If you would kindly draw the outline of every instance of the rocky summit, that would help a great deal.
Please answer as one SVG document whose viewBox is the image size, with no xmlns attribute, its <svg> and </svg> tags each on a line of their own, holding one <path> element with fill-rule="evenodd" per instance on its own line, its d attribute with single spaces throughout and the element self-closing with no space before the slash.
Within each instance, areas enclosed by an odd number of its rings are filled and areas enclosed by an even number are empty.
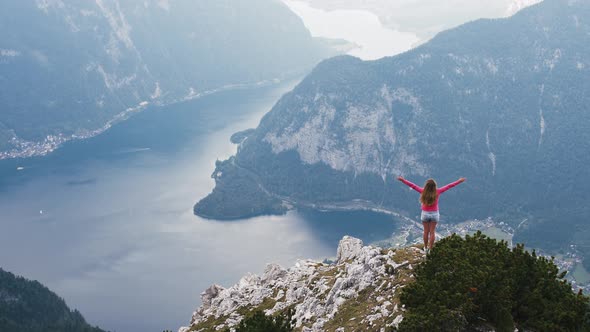
<svg viewBox="0 0 590 332">
<path fill-rule="evenodd" d="M 298 260 L 293 267 L 286 269 L 276 264 L 269 264 L 261 276 L 253 274 L 246 275 L 236 284 L 228 288 L 213 284 L 201 294 L 202 304 L 194 313 L 189 326 L 180 328 L 178 332 L 200 331 L 231 330 L 247 315 L 256 310 L 262 310 L 268 315 L 278 314 L 292 308 L 296 331 L 351 331 L 361 329 L 384 331 L 389 327 L 397 326 L 403 319 L 404 310 L 399 301 L 399 291 L 413 279 L 413 267 L 424 258 L 423 250 L 414 246 L 401 249 L 389 249 L 372 246 L 364 246 L 362 241 L 356 238 L 345 236 L 339 243 L 336 262 L 305 260 Z"/>
</svg>

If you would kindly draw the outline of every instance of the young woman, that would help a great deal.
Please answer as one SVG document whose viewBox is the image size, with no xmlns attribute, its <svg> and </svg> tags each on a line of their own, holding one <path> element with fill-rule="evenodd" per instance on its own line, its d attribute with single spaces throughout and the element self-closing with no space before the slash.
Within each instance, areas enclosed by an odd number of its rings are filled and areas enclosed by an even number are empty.
<svg viewBox="0 0 590 332">
<path fill-rule="evenodd" d="M 433 247 L 435 239 L 435 232 L 436 226 L 439 221 L 440 217 L 438 205 L 438 200 L 440 195 L 449 189 L 454 187 L 466 180 L 465 178 L 461 178 L 458 180 L 447 185 L 437 189 L 437 185 L 434 179 L 428 179 L 425 183 L 424 188 L 420 187 L 413 183 L 405 179 L 401 175 L 397 179 L 407 185 L 421 194 L 419 200 L 421 204 L 421 218 L 424 228 L 423 238 L 424 242 L 424 249 L 427 253 Z"/>
</svg>

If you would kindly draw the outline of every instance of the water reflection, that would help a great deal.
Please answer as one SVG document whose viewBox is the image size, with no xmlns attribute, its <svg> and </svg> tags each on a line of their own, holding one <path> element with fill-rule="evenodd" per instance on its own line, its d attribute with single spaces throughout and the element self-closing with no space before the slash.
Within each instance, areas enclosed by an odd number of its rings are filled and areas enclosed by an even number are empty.
<svg viewBox="0 0 590 332">
<path fill-rule="evenodd" d="M 347 53 L 365 60 L 373 60 L 388 56 L 392 56 L 406 51 L 423 42 L 415 33 L 393 30 L 384 26 L 377 15 L 369 11 L 361 10 L 342 9 L 327 11 L 315 8 L 306 2 L 297 0 L 282 0 L 287 6 L 303 19 L 304 23 L 313 36 L 335 39 L 342 39 L 357 45 Z"/>
</svg>

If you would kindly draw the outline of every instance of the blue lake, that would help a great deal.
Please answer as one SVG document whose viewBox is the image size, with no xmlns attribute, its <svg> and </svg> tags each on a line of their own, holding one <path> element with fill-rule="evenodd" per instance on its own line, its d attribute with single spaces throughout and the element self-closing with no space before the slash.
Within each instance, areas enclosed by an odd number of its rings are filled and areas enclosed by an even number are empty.
<svg viewBox="0 0 590 332">
<path fill-rule="evenodd" d="M 270 216 L 232 222 L 221 222 L 201 219 L 192 214 L 193 204 L 212 190 L 214 183 L 210 176 L 216 159 L 225 159 L 235 152 L 236 147 L 228 141 L 233 132 L 257 126 L 260 119 L 282 95 L 291 89 L 296 81 L 274 86 L 228 91 L 175 105 L 149 109 L 112 128 L 104 134 L 88 140 L 71 142 L 48 156 L 17 160 L 0 161 L 0 267 L 19 275 L 38 280 L 63 297 L 71 307 L 79 309 L 89 322 L 108 330 L 128 332 L 174 330 L 188 323 L 193 312 L 200 303 L 200 292 L 214 282 L 228 287 L 248 272 L 261 273 L 269 261 L 289 266 L 301 257 L 321 259 L 335 256 L 338 239 L 347 234 L 362 238 L 366 243 L 391 237 L 398 227 L 391 217 L 369 212 L 329 212 L 307 211 L 291 212 L 284 216 Z"/>
</svg>

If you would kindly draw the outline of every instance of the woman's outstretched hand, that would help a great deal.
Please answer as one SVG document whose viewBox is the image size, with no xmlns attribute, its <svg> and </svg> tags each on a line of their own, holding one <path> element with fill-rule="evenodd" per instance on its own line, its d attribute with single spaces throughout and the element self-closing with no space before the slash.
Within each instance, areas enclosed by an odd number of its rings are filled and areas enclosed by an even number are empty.
<svg viewBox="0 0 590 332">
<path fill-rule="evenodd" d="M 461 183 L 466 181 L 466 178 L 462 177 L 458 180 L 461 182 Z"/>
<path fill-rule="evenodd" d="M 397 180 L 402 181 L 404 180 L 403 176 L 398 176 Z"/>
</svg>

